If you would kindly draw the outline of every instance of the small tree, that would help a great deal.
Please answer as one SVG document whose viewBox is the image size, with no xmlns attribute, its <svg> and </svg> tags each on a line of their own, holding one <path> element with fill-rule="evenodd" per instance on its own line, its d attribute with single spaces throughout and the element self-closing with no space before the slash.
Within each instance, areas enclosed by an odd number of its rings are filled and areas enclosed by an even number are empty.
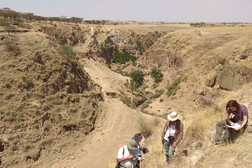
<svg viewBox="0 0 252 168">
<path fill-rule="evenodd" d="M 144 73 L 143 72 L 139 70 L 134 70 L 136 71 L 133 71 L 130 73 L 131 81 L 132 82 L 138 87 L 141 85 L 142 85 L 144 78 Z"/>
<path fill-rule="evenodd" d="M 161 69 L 153 68 L 150 74 L 151 74 L 152 78 L 154 78 L 155 82 L 158 83 L 162 81 L 163 79 L 163 75 L 160 70 Z"/>
</svg>

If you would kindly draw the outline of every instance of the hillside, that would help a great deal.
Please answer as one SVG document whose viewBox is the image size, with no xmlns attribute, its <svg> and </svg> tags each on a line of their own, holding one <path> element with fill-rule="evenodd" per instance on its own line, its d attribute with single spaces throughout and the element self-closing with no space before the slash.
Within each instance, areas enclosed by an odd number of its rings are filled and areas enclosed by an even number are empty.
<svg viewBox="0 0 252 168">
<path fill-rule="evenodd" d="M 36 163 L 36 161 L 46 159 L 48 155 L 52 158 L 57 154 L 62 152 L 79 142 L 83 141 L 83 137 L 91 132 L 94 128 L 95 121 L 100 111 L 99 105 L 103 98 L 100 87 L 92 82 L 88 74 L 82 70 L 77 61 L 72 59 L 63 52 L 59 45 L 46 35 L 42 33 L 33 31 L 32 29 L 24 29 L 17 27 L 12 28 L 16 31 L 10 32 L 8 27 L 1 27 L 0 38 L 1 36 L 0 49 L 1 53 L 0 74 L 1 87 L 0 88 L 0 116 L 1 120 L 0 127 L 0 131 L 1 135 L 0 139 L 1 145 L 1 167 L 30 167 Z"/>
<path fill-rule="evenodd" d="M 145 138 L 142 143 L 150 148 L 150 153 L 146 155 L 142 167 L 167 167 L 160 140 L 160 133 L 168 113 L 175 111 L 179 112 L 185 126 L 184 139 L 177 149 L 175 163 L 169 167 L 181 166 L 188 167 L 235 167 L 239 165 L 249 168 L 251 135 L 251 121 L 246 132 L 234 143 L 226 146 L 214 147 L 215 123 L 225 117 L 225 105 L 228 100 L 234 99 L 248 107 L 250 117 L 252 113 L 252 103 L 249 96 L 252 92 L 252 25 L 225 25 L 219 24 L 202 27 L 195 27 L 191 24 L 145 23 L 96 24 L 59 22 L 55 21 L 29 21 L 24 25 L 0 26 L 1 71 L 0 106 L 0 149 L 1 167 L 72 167 L 76 168 L 91 167 L 114 167 L 117 151 L 123 145 L 137 132 L 142 132 Z M 144 73 L 143 82 L 139 85 L 133 82 L 131 73 L 136 70 Z M 151 74 L 156 67 L 155 75 L 162 74 L 157 82 Z M 184 156 L 184 150 L 188 150 L 188 156 Z M 224 158 L 228 158 L 226 163 L 222 163 Z"/>
</svg>

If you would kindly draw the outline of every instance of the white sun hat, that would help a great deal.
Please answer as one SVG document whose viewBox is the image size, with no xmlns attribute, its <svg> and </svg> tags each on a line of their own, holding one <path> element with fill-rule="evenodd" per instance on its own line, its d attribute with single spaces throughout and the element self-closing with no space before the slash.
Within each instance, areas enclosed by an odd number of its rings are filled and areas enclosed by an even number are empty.
<svg viewBox="0 0 252 168">
<path fill-rule="evenodd" d="M 171 121 L 175 121 L 179 118 L 179 114 L 176 112 L 172 112 L 171 114 L 167 115 L 167 118 Z"/>
</svg>

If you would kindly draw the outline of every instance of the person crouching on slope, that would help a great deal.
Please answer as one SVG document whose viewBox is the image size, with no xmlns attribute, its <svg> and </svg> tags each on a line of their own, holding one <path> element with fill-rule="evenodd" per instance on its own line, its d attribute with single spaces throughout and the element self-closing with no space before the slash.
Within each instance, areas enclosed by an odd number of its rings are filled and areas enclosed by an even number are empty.
<svg viewBox="0 0 252 168">
<path fill-rule="evenodd" d="M 131 139 L 128 143 L 119 149 L 118 154 L 117 160 L 117 164 L 116 168 L 134 168 L 136 166 L 137 152 L 138 148 L 137 146 L 137 142 L 135 140 Z"/>
<path fill-rule="evenodd" d="M 147 153 L 149 152 L 148 148 L 143 147 L 143 149 L 140 145 L 140 143 L 142 139 L 142 135 L 141 133 L 137 133 L 131 138 L 136 141 L 138 150 L 137 149 L 136 157 L 137 155 L 136 164 L 136 168 L 140 168 L 140 163 L 142 160 L 142 156 L 141 152 L 143 152 L 143 154 Z"/>
<path fill-rule="evenodd" d="M 215 145 L 218 145 L 226 141 L 227 142 L 230 137 L 230 129 L 233 129 L 231 128 L 227 128 L 226 125 L 233 126 L 237 123 L 239 127 L 237 127 L 233 128 L 237 131 L 243 131 L 246 129 L 248 121 L 248 111 L 246 106 L 242 105 L 240 105 L 237 101 L 233 100 L 230 100 L 226 105 L 226 119 L 221 121 L 217 122 L 216 126 L 216 130 Z M 225 129 L 224 134 L 222 139 L 222 133 L 224 127 Z M 234 117 L 230 118 L 231 113 L 232 115 L 233 113 Z"/>
<path fill-rule="evenodd" d="M 163 146 L 165 150 L 166 160 L 167 163 L 172 163 L 172 162 L 174 158 L 174 154 L 176 147 L 183 137 L 183 123 L 177 118 L 179 118 L 179 114 L 175 112 L 173 112 L 167 116 L 168 119 L 165 124 L 164 127 L 162 134 L 162 140 Z"/>
</svg>

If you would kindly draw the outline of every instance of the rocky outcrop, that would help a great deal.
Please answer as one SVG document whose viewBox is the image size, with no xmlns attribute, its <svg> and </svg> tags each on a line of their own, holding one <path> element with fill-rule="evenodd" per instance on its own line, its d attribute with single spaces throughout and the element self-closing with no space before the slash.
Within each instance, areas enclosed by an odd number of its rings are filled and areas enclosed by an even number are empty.
<svg viewBox="0 0 252 168">
<path fill-rule="evenodd" d="M 232 65 L 225 67 L 225 68 L 220 74 L 218 78 L 218 82 L 221 89 L 228 90 L 233 90 L 239 88 L 240 84 L 241 85 L 252 81 L 252 69 L 248 68 L 244 66 L 233 66 Z"/>
</svg>

